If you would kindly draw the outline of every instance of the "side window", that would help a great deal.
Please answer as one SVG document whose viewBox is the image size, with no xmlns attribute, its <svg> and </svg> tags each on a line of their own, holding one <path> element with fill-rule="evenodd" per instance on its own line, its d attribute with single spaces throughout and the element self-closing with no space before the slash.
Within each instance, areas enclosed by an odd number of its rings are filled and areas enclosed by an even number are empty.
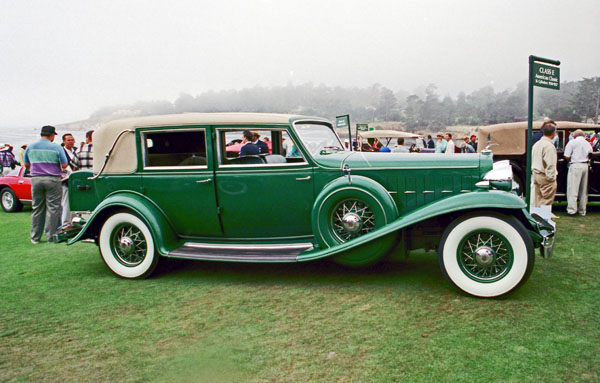
<svg viewBox="0 0 600 383">
<path fill-rule="evenodd" d="M 145 152 L 144 163 L 145 167 L 176 167 L 207 166 L 205 132 L 203 128 L 198 130 L 182 130 L 160 131 L 151 131 L 143 133 L 143 144 Z"/>
<path fill-rule="evenodd" d="M 220 146 L 219 164 L 223 166 L 234 165 L 277 165 L 295 163 L 305 163 L 306 161 L 292 139 L 288 132 L 283 129 L 229 128 L 218 129 L 219 144 Z"/>
</svg>

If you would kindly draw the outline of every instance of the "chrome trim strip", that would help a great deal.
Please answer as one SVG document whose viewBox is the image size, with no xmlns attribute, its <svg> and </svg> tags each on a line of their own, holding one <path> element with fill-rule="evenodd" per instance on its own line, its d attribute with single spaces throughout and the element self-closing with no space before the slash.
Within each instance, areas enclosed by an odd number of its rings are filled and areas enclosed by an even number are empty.
<svg viewBox="0 0 600 383">
<path fill-rule="evenodd" d="M 143 167 L 143 170 L 155 171 L 158 170 L 188 170 L 186 169 L 195 170 L 193 169 L 200 170 L 204 170 L 208 169 L 208 165 L 199 165 L 195 166 L 155 166 Z"/>
<path fill-rule="evenodd" d="M 434 191 L 427 190 L 423 191 L 423 194 L 432 194 L 436 192 Z"/>
<path fill-rule="evenodd" d="M 291 250 L 306 249 L 313 249 L 313 243 L 287 244 L 262 244 L 250 245 L 246 244 L 242 245 L 238 244 L 218 244 L 202 243 L 186 242 L 183 246 L 200 249 L 204 248 L 209 249 L 215 249 L 246 250 L 282 250 L 287 249 Z"/>
<path fill-rule="evenodd" d="M 451 190 L 442 190 L 441 193 L 453 193 L 453 191 Z"/>
<path fill-rule="evenodd" d="M 445 169 L 477 169 L 479 166 L 447 166 L 425 167 L 418 167 L 374 167 L 356 168 L 352 168 L 353 171 L 362 170 L 425 170 L 432 169 L 430 170 Z M 330 167 L 326 169 L 331 169 Z M 336 167 L 332 169 L 337 169 Z M 358 153 L 360 152 L 355 152 Z"/>
<path fill-rule="evenodd" d="M 217 175 L 222 174 L 222 175 L 226 174 L 239 173 L 248 174 L 248 170 L 223 170 L 223 168 L 220 169 L 222 170 L 217 169 L 216 172 Z M 276 170 L 277 169 L 265 169 L 264 167 L 260 167 L 260 168 L 253 169 L 254 173 L 267 172 L 272 172 Z M 303 171 L 312 170 L 312 168 L 308 168 L 307 167 L 303 168 L 298 168 L 286 169 L 286 173 L 288 172 L 292 172 Z"/>
<path fill-rule="evenodd" d="M 404 194 L 414 194 L 417 192 L 415 191 L 405 191 Z"/>
<path fill-rule="evenodd" d="M 225 165 L 221 164 L 217 167 L 220 169 L 229 168 L 237 168 L 260 167 L 260 168 L 267 167 L 282 167 L 291 166 L 308 165 L 308 162 L 304 161 L 304 162 L 279 163 L 275 163 L 253 164 L 229 164 Z M 294 158 L 298 158 L 296 157 L 291 157 Z"/>
<path fill-rule="evenodd" d="M 462 193 L 467 193 L 473 191 L 471 190 L 464 189 L 459 191 Z"/>
</svg>

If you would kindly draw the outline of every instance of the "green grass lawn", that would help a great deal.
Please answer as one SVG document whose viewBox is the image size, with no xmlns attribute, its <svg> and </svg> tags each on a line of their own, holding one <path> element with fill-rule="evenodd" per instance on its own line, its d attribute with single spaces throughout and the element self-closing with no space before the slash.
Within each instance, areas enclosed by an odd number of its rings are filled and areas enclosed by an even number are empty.
<svg viewBox="0 0 600 383">
<path fill-rule="evenodd" d="M 265 265 L 177 261 L 169 261 L 151 280 L 133 281 L 116 278 L 102 262 L 96 245 L 82 242 L 72 246 L 43 243 L 35 246 L 29 243 L 30 211 L 0 215 L 0 382 L 542 382 L 599 382 L 600 376 L 600 214 L 597 209 L 586 217 L 562 217 L 558 222 L 559 232 L 553 259 L 545 260 L 538 257 L 530 280 L 518 291 L 506 300 L 484 300 L 459 295 L 443 278 L 434 253 L 416 253 L 403 262 L 389 262 L 364 270 L 349 270 L 324 262 L 303 264 Z"/>
</svg>

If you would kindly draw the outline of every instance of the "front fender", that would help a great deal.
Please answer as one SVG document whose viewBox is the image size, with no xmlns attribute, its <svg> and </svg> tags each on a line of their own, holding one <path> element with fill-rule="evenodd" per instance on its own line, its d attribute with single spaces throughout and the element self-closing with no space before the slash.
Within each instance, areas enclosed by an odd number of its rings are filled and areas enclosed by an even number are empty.
<svg viewBox="0 0 600 383">
<path fill-rule="evenodd" d="M 127 209 L 136 213 L 148 226 L 152 234 L 157 250 L 161 255 L 165 255 L 171 250 L 179 246 L 179 240 L 173 228 L 162 211 L 144 196 L 135 192 L 128 191 L 113 194 L 104 199 L 94 210 L 91 216 L 82 229 L 73 239 L 69 240 L 67 244 L 70 245 L 80 240 L 92 237 L 98 234 L 101 226 L 106 218 L 111 215 L 114 210 Z"/>
<path fill-rule="evenodd" d="M 386 226 L 339 245 L 321 250 L 313 250 L 302 254 L 298 257 L 298 261 L 308 261 L 331 256 L 346 251 L 356 249 L 374 240 L 422 221 L 435 217 L 462 210 L 485 209 L 507 209 L 516 210 L 520 213 L 526 206 L 525 202 L 517 196 L 509 192 L 497 191 L 476 191 L 452 196 L 441 200 L 435 201 L 400 217 Z"/>
</svg>

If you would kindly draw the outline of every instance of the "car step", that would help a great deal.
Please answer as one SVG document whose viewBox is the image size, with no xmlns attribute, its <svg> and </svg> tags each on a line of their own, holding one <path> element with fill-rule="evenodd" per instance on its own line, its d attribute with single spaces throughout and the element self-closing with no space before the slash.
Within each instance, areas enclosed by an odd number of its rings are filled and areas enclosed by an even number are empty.
<svg viewBox="0 0 600 383">
<path fill-rule="evenodd" d="M 208 260 L 235 261 L 268 262 L 292 262 L 296 261 L 299 254 L 313 249 L 313 245 L 309 243 L 281 244 L 218 244 L 196 243 L 187 242 L 183 246 L 173 250 L 168 253 L 168 257 L 177 258 Z"/>
</svg>

